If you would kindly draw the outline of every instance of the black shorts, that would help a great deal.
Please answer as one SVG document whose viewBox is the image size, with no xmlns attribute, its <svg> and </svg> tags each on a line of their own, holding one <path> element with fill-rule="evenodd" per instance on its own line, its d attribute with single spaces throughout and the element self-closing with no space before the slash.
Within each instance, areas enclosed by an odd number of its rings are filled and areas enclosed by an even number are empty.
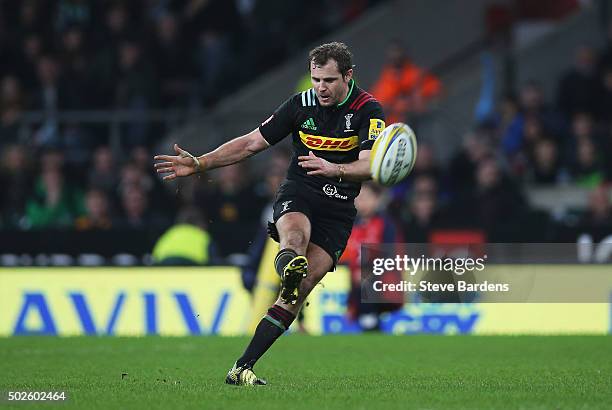
<svg viewBox="0 0 612 410">
<path fill-rule="evenodd" d="M 352 229 L 356 214 L 353 199 L 345 200 L 331 198 L 313 191 L 311 188 L 306 187 L 295 181 L 286 180 L 279 188 L 274 204 L 274 224 L 284 214 L 290 212 L 299 212 L 304 214 L 309 220 L 311 224 L 311 233 L 310 242 L 319 246 L 331 256 L 333 263 L 332 270 L 334 269 L 345 248 Z M 271 237 L 278 241 L 278 235 L 275 226 L 271 226 Z"/>
</svg>

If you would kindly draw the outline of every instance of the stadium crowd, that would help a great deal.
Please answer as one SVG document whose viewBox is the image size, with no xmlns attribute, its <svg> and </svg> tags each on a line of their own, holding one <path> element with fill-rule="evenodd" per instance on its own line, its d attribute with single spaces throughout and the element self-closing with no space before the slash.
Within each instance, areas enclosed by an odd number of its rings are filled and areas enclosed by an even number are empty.
<svg viewBox="0 0 612 410">
<path fill-rule="evenodd" d="M 356 18 L 378 0 L 314 0 L 309 8 L 298 8 L 283 0 L 136 0 L 132 1 L 38 0 L 12 1 L 0 0 L 0 151 L 2 159 L 0 179 L 4 189 L 0 195 L 0 228 L 22 230 L 56 228 L 84 230 L 99 229 L 162 228 L 171 223 L 175 215 L 177 201 L 167 194 L 151 170 L 150 149 L 163 131 L 144 123 L 131 124 L 122 131 L 122 153 L 113 152 L 109 146 L 108 133 L 103 127 L 55 120 L 58 112 L 76 110 L 127 110 L 131 113 L 144 113 L 152 109 L 206 109 L 225 96 L 328 32 Z M 31 111 L 43 113 L 42 120 L 31 128 L 31 134 L 23 135 L 22 116 Z M 233 171 L 222 171 L 221 195 L 234 195 Z M 230 222 L 241 223 L 234 208 L 220 204 L 220 211 Z M 237 194 L 244 205 L 251 191 Z M 323 7 L 326 11 L 326 19 L 315 15 Z"/>
<path fill-rule="evenodd" d="M 124 157 L 118 157 L 95 131 L 45 121 L 26 142 L 19 140 L 19 116 L 26 110 L 41 110 L 50 115 L 58 110 L 183 108 L 212 105 L 220 96 L 236 88 L 333 27 L 360 14 L 373 1 L 316 0 L 332 10 L 328 20 L 292 16 L 300 12 L 284 1 L 147 0 L 124 2 L 92 2 L 77 0 L 0 2 L 0 185 L 0 229 L 7 230 L 71 229 L 75 230 L 164 229 L 172 224 L 179 208 L 194 206 L 205 214 L 203 228 L 209 231 L 222 256 L 246 252 L 289 162 L 288 151 L 276 150 L 264 177 L 249 171 L 247 163 L 221 169 L 209 177 L 180 182 L 178 195 L 165 189 L 151 168 L 150 130 L 135 129 L 128 133 Z M 437 227 L 475 227 L 484 229 L 492 240 L 554 240 L 554 234 L 542 227 L 546 220 L 554 222 L 555 216 L 531 208 L 524 193 L 525 185 L 554 186 L 573 184 L 592 190 L 588 209 L 576 219 L 587 226 L 612 226 L 612 208 L 606 183 L 612 181 L 612 37 L 607 49 L 578 48 L 574 66 L 559 81 L 556 101 L 546 101 L 537 82 L 524 83 L 516 96 L 509 95 L 496 102 L 494 109 L 478 114 L 476 124 L 450 162 L 438 163 L 435 146 L 421 144 L 412 178 L 391 190 L 384 210 L 400 225 L 405 241 L 426 241 L 431 230 Z M 401 108 L 412 106 L 404 103 L 418 101 L 418 112 L 424 111 L 421 95 L 427 99 L 439 94 L 444 85 L 428 73 L 428 85 L 408 87 L 403 91 Z M 398 58 L 397 49 L 373 90 L 395 90 L 384 81 L 392 81 Z M 269 7 L 288 17 L 275 19 L 275 24 L 260 24 Z M 252 44 L 274 44 L 254 54 Z M 521 231 L 539 231 L 537 236 L 521 236 Z M 238 70 L 249 60 L 249 71 Z"/>
<path fill-rule="evenodd" d="M 413 175 L 403 186 L 395 188 L 390 211 L 404 223 L 404 231 L 410 241 L 425 241 L 434 226 L 464 225 L 483 228 L 489 235 L 489 240 L 555 241 L 555 223 L 592 228 L 612 229 L 612 207 L 609 188 L 612 177 L 612 29 L 608 45 L 603 51 L 584 45 L 575 50 L 574 64 L 557 80 L 556 101 L 546 101 L 541 85 L 533 80 L 521 85 L 517 95 L 507 95 L 498 101 L 487 102 L 488 110 L 476 108 L 474 129 L 466 134 L 461 147 L 446 165 L 436 162 L 435 147 L 425 144 L 419 145 L 419 154 Z M 590 192 L 588 210 L 575 210 L 578 214 L 553 215 L 530 206 L 525 193 L 525 187 L 547 188 L 569 186 L 584 188 Z"/>
<path fill-rule="evenodd" d="M 233 91 L 327 32 L 357 17 L 377 0 L 346 1 L 342 0 L 314 0 L 312 7 L 298 8 L 283 0 L 135 0 L 131 1 L 39 0 L 12 1 L 2 0 L 0 4 L 0 76 L 4 93 L 11 97 L 13 109 L 49 110 L 107 108 L 143 109 L 211 104 L 227 93 Z M 326 9 L 326 18 L 314 18 L 319 9 Z M 3 120 L 3 133 L 8 132 Z"/>
</svg>

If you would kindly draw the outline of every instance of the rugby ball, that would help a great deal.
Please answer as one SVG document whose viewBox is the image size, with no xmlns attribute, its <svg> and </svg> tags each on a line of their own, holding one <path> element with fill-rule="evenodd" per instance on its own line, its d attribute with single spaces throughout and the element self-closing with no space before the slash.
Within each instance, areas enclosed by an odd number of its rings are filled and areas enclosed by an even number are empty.
<svg viewBox="0 0 612 410">
<path fill-rule="evenodd" d="M 416 136 L 409 126 L 403 123 L 395 123 L 386 127 L 377 138 L 370 153 L 370 172 L 373 180 L 382 185 L 388 186 L 396 184 L 406 178 L 413 168 L 417 154 L 417 147 Z"/>
</svg>

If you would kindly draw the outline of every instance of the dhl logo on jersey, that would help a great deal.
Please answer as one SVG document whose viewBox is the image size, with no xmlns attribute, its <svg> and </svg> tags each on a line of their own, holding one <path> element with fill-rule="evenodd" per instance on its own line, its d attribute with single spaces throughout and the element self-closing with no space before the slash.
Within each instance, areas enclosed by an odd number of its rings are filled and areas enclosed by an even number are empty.
<svg viewBox="0 0 612 410">
<path fill-rule="evenodd" d="M 346 138 L 337 138 L 321 136 L 306 134 L 300 131 L 299 133 L 302 143 L 308 148 L 316 150 L 339 151 L 348 151 L 358 147 L 359 143 L 357 135 Z"/>
</svg>

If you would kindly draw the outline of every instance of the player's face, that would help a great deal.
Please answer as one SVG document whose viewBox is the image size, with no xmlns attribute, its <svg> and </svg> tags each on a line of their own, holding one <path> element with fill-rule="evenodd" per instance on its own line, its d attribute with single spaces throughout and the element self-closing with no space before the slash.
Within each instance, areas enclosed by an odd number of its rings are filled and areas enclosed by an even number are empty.
<svg viewBox="0 0 612 410">
<path fill-rule="evenodd" d="M 310 67 L 312 83 L 320 104 L 323 106 L 330 106 L 338 104 L 344 100 L 349 90 L 348 84 L 352 76 L 352 69 L 349 69 L 346 75 L 343 77 L 338 68 L 337 62 L 330 58 L 325 65 L 317 65 L 312 61 Z"/>
</svg>

